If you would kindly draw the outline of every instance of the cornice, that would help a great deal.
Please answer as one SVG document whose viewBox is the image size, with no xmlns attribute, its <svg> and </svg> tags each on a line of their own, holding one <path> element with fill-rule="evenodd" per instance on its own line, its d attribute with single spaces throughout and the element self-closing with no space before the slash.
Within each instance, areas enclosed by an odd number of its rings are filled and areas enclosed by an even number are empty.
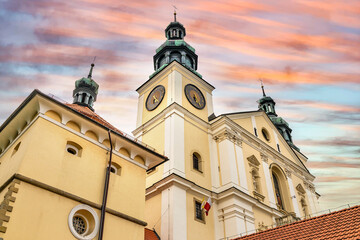
<svg viewBox="0 0 360 240">
<path fill-rule="evenodd" d="M 209 123 L 203 120 L 184 108 L 175 102 L 174 102 L 163 110 L 158 114 L 134 130 L 132 132 L 133 135 L 138 137 L 142 135 L 141 133 L 155 123 L 168 117 L 172 114 L 181 113 L 178 115 L 184 118 L 185 116 L 187 117 L 201 126 L 207 129 L 211 128 L 210 127 Z"/>
<path fill-rule="evenodd" d="M 219 202 L 229 197 L 236 197 L 246 201 L 249 205 L 253 205 L 259 208 L 276 216 L 282 216 L 281 212 L 261 202 L 255 198 L 245 193 L 233 186 L 219 192 L 210 190 L 200 186 L 193 182 L 177 175 L 178 174 L 174 174 L 174 173 L 162 179 L 146 189 L 146 199 L 148 199 L 155 195 L 160 194 L 165 189 L 175 185 L 187 191 L 191 191 L 191 192 L 203 195 L 207 197 L 211 197 L 213 201 Z"/>
</svg>

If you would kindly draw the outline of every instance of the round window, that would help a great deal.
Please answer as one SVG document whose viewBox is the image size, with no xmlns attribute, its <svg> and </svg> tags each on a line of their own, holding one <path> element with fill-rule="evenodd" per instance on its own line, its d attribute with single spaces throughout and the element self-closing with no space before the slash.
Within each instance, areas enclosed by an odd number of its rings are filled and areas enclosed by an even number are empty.
<svg viewBox="0 0 360 240">
<path fill-rule="evenodd" d="M 88 240 L 93 239 L 96 235 L 98 231 L 99 227 L 99 222 L 98 217 L 94 209 L 87 205 L 82 204 L 77 206 L 72 209 L 69 215 L 68 222 L 69 227 L 71 232 L 74 236 L 76 238 L 80 240 Z"/>
<path fill-rule="evenodd" d="M 270 135 L 266 129 L 264 128 L 262 128 L 262 134 L 266 141 L 270 141 Z"/>
</svg>

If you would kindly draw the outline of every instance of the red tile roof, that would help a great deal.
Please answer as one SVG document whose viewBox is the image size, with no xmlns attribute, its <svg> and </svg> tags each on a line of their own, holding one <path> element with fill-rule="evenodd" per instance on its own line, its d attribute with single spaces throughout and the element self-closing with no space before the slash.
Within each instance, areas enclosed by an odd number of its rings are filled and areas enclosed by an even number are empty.
<svg viewBox="0 0 360 240">
<path fill-rule="evenodd" d="M 234 239 L 237 240 L 259 240 L 274 239 L 278 240 L 285 239 L 292 239 L 290 240 L 299 239 L 314 239 L 318 240 L 325 239 L 360 239 L 360 205 L 328 214 L 327 214 L 293 223 L 249 235 Z"/>
<path fill-rule="evenodd" d="M 93 111 L 89 109 L 89 108 L 85 106 L 81 106 L 77 104 L 71 104 L 68 103 L 64 104 L 76 111 L 88 117 L 106 127 L 122 135 L 124 135 L 124 133 L 113 126 Z"/>
<path fill-rule="evenodd" d="M 145 235 L 144 240 L 159 240 L 159 239 L 153 230 L 151 230 L 147 228 L 145 228 Z"/>
</svg>

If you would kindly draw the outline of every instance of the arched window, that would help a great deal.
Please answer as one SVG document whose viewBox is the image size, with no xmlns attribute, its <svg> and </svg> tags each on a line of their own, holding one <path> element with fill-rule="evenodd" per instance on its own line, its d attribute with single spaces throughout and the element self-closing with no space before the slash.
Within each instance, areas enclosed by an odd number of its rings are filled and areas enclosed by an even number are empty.
<svg viewBox="0 0 360 240">
<path fill-rule="evenodd" d="M 193 169 L 198 170 L 196 171 L 202 172 L 202 163 L 200 155 L 197 153 L 193 153 L 192 158 L 193 165 Z"/>
<path fill-rule="evenodd" d="M 193 68 L 193 63 L 192 59 L 188 56 L 186 56 L 185 59 L 185 65 L 190 68 Z"/>
<path fill-rule="evenodd" d="M 179 61 L 177 62 L 181 63 L 181 54 L 178 52 L 172 52 L 170 56 L 170 62 L 172 62 L 174 60 Z"/>
<path fill-rule="evenodd" d="M 159 59 L 158 64 L 158 68 L 162 67 L 165 63 L 166 65 L 166 60 L 165 56 L 163 56 Z"/>
<path fill-rule="evenodd" d="M 284 210 L 283 200 L 280 188 L 279 182 L 277 177 L 274 173 L 272 174 L 273 180 L 276 200 L 278 207 Z"/>
</svg>

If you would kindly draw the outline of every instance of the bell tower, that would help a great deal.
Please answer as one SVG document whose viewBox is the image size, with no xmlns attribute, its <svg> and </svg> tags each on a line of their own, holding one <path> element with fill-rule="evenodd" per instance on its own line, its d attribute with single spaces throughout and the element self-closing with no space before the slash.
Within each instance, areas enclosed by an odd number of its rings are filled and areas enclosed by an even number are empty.
<svg viewBox="0 0 360 240">
<path fill-rule="evenodd" d="M 188 223 L 196 222 L 194 218 L 194 210 L 205 195 L 194 194 L 185 190 L 185 185 L 192 182 L 206 189 L 211 189 L 211 171 L 209 137 L 209 116 L 213 115 L 212 92 L 215 88 L 203 79 L 197 71 L 198 63 L 198 57 L 193 47 L 184 40 L 186 29 L 176 18 L 176 13 L 174 13 L 174 19 L 165 29 L 165 42 L 157 49 L 153 58 L 155 71 L 144 84 L 137 89 L 139 95 L 138 104 L 137 127 L 133 132 L 134 136 L 141 141 L 149 144 L 169 158 L 167 162 L 157 168 L 147 176 L 147 204 L 146 209 L 150 209 L 146 220 L 151 228 L 155 225 L 158 218 L 164 219 L 155 228 L 160 234 L 162 239 L 170 240 L 177 240 L 188 239 L 187 233 L 195 226 Z M 200 228 L 205 235 L 212 232 L 211 226 L 201 223 Z M 160 183 L 165 184 L 163 189 L 151 190 L 153 186 Z M 173 206 L 179 206 L 180 211 Z M 159 207 L 161 211 L 155 212 Z"/>
</svg>

